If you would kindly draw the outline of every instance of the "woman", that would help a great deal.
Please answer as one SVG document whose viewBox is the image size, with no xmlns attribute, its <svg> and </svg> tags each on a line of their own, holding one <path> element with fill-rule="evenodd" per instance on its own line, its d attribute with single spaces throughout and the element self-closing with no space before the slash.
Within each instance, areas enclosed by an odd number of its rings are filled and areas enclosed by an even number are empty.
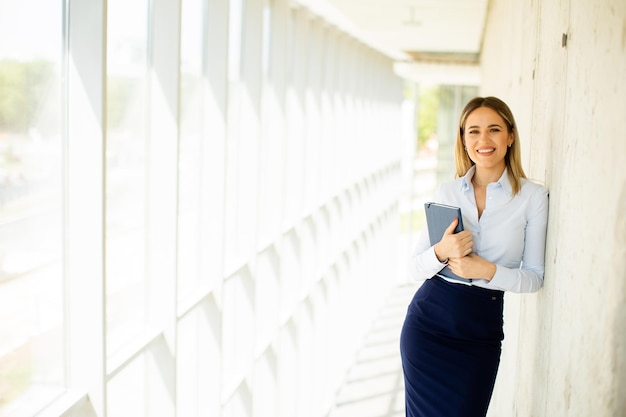
<svg viewBox="0 0 626 417">
<path fill-rule="evenodd" d="M 401 353 L 405 379 L 406 417 L 485 417 L 490 401 L 499 364 L 503 334 L 503 292 L 510 291 L 519 293 L 538 291 L 543 284 L 545 243 L 548 205 L 548 192 L 544 187 L 527 180 L 521 165 L 518 131 L 511 111 L 505 103 L 494 97 L 476 97 L 466 105 L 460 118 L 455 148 L 456 179 L 438 187 L 434 201 L 461 208 L 465 231 L 453 234 L 457 219 L 452 222 L 438 243 L 430 245 L 427 230 L 422 231 L 411 259 L 411 272 L 414 278 L 424 280 L 409 306 L 401 335 Z M 472 279 L 469 283 L 437 275 L 444 268 L 448 268 L 458 276 Z"/>
</svg>

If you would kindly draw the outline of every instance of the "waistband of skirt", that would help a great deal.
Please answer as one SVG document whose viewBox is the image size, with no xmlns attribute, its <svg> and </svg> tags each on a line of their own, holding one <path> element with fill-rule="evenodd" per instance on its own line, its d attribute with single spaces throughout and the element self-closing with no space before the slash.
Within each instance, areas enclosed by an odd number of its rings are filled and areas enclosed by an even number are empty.
<svg viewBox="0 0 626 417">
<path fill-rule="evenodd" d="M 493 300 L 503 299 L 504 291 L 498 290 L 487 289 L 482 287 L 467 285 L 460 283 L 458 284 L 450 282 L 438 276 L 433 276 L 435 277 L 428 279 L 438 286 L 447 288 L 454 291 L 472 296 Z"/>
</svg>

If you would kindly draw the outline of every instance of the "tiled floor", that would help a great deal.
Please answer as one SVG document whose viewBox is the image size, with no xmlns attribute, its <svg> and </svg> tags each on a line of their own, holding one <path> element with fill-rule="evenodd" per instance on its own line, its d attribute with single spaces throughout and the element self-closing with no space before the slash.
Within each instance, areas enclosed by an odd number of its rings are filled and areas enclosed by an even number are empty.
<svg viewBox="0 0 626 417">
<path fill-rule="evenodd" d="M 337 396 L 334 409 L 329 413 L 328 417 L 404 417 L 404 388 L 399 349 L 399 342 L 400 332 L 408 304 L 417 288 L 417 283 L 399 285 L 391 294 L 369 333 L 363 346 L 360 350 L 343 386 Z"/>
</svg>

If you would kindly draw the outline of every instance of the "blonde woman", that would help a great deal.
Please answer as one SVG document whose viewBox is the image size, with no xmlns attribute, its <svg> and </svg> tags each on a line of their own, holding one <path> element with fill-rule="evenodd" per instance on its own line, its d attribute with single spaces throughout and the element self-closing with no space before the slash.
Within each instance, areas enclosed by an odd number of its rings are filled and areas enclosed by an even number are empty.
<svg viewBox="0 0 626 417">
<path fill-rule="evenodd" d="M 411 259 L 410 270 L 415 279 L 424 280 L 409 306 L 401 335 L 401 352 L 405 381 L 406 417 L 485 417 L 490 401 L 499 364 L 503 334 L 503 296 L 505 291 L 521 293 L 538 291 L 543 284 L 545 247 L 548 207 L 548 192 L 546 188 L 527 180 L 521 164 L 519 136 L 512 112 L 504 102 L 494 97 L 477 97 L 468 102 L 460 117 L 455 148 L 456 179 L 440 186 L 436 191 L 434 201 L 461 208 L 464 231 L 454 234 L 458 219 L 452 222 L 439 242 L 430 245 L 427 230 L 422 231 Z M 460 281 L 439 275 L 443 268 L 448 268 L 457 275 L 468 280 Z"/>
</svg>

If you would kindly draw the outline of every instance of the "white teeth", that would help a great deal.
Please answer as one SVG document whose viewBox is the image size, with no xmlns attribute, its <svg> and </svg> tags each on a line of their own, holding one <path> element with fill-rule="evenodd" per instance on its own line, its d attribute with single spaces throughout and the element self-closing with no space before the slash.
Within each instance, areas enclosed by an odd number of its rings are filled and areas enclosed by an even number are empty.
<svg viewBox="0 0 626 417">
<path fill-rule="evenodd" d="M 488 153 L 496 150 L 493 148 L 491 149 L 485 149 L 477 150 L 477 153 Z"/>
</svg>

